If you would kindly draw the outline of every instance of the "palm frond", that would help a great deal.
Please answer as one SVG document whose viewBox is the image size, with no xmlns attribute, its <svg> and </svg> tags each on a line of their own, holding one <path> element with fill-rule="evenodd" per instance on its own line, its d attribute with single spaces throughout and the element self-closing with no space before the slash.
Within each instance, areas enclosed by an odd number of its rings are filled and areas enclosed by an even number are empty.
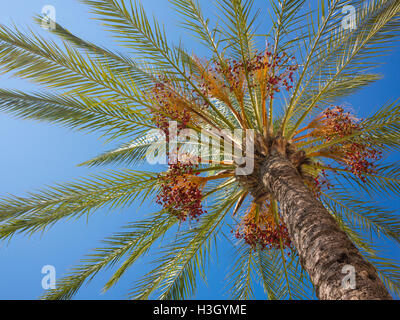
<svg viewBox="0 0 400 320">
<path fill-rule="evenodd" d="M 337 77 L 318 99 L 318 105 L 315 105 L 314 110 L 309 115 L 315 115 L 322 111 L 327 105 L 331 105 L 363 88 L 364 88 L 381 79 L 382 79 L 382 75 L 376 74 L 371 74 L 360 74 L 348 76 Z M 299 102 L 299 106 L 307 106 L 311 104 L 315 96 L 319 94 L 323 90 L 324 82 L 320 82 L 310 89 L 304 94 Z M 296 115 L 301 108 L 300 107 L 295 111 Z M 296 118 L 294 115 L 293 120 Z"/>
<path fill-rule="evenodd" d="M 71 128 L 83 130 L 90 132 L 97 130 L 111 136 L 133 136 L 151 127 L 149 118 L 146 119 L 146 114 L 142 113 L 140 121 L 138 119 L 137 113 L 132 112 L 108 102 L 104 102 L 100 105 L 97 101 L 86 98 L 81 99 L 59 95 L 44 93 L 38 93 L 28 94 L 15 90 L 6 90 L 2 89 L 0 92 L 0 110 L 9 113 L 14 116 L 24 119 L 31 119 L 53 123 L 59 123 Z"/>
<path fill-rule="evenodd" d="M 181 25 L 192 32 L 196 38 L 200 40 L 206 47 L 210 49 L 213 55 L 221 62 L 222 60 L 222 56 L 220 50 L 219 51 L 220 40 L 216 38 L 218 32 L 217 28 L 210 29 L 210 23 L 209 19 L 206 19 L 199 4 L 197 0 L 170 0 L 177 12 L 181 14 L 183 18 Z"/>
<path fill-rule="evenodd" d="M 180 236 L 169 246 L 164 251 L 161 257 L 155 262 L 157 266 L 137 282 L 130 294 L 130 297 L 136 299 L 147 299 L 155 291 L 159 291 L 159 299 L 182 299 L 190 297 L 193 293 L 195 289 L 194 277 L 197 271 L 203 273 L 206 260 L 206 248 L 210 248 L 211 240 L 215 235 L 226 215 L 234 205 L 236 200 L 240 197 L 242 191 L 236 191 L 233 184 L 228 190 L 233 191 L 228 193 L 228 198 L 224 190 L 218 190 L 216 201 L 212 201 L 212 207 L 209 213 L 204 216 L 200 221 L 198 226 L 185 232 Z"/>
<path fill-rule="evenodd" d="M 0 65 L 3 70 L 14 74 L 19 77 L 29 79 L 53 89 L 63 89 L 72 94 L 90 97 L 100 96 L 103 101 L 114 100 L 127 104 L 136 105 L 140 110 L 144 106 L 148 105 L 136 88 L 134 84 L 129 79 L 112 75 L 109 71 L 108 66 L 103 64 L 97 59 L 82 55 L 78 50 L 64 43 L 64 50 L 54 42 L 48 41 L 43 38 L 36 35 L 31 31 L 28 35 L 21 32 L 16 29 L 12 29 L 4 26 L 0 26 Z"/>
<path fill-rule="evenodd" d="M 340 25 L 338 14 L 344 6 L 348 4 L 348 1 L 344 0 L 335 0 L 327 2 L 329 3 L 327 13 L 325 9 L 327 7 L 325 1 L 320 1 L 318 5 L 317 18 L 315 20 L 315 13 L 310 12 L 308 16 L 309 22 L 306 26 L 308 28 L 306 37 L 301 38 L 297 43 L 300 50 L 305 50 L 305 52 L 300 52 L 303 63 L 296 85 L 294 89 L 282 123 L 282 131 L 286 133 L 286 127 L 290 120 L 295 109 L 297 108 L 299 99 L 304 92 L 305 82 L 312 73 L 309 69 L 316 54 L 325 50 L 326 38 L 332 37 L 332 32 L 336 27 Z M 352 4 L 355 5 L 359 4 L 362 1 L 357 1 Z"/>
<path fill-rule="evenodd" d="M 366 258 L 377 268 L 378 275 L 384 284 L 395 296 L 400 297 L 400 273 L 399 262 L 398 260 L 390 259 L 382 257 L 378 257 L 365 254 Z"/>
<path fill-rule="evenodd" d="M 378 275 L 388 289 L 395 295 L 400 296 L 400 269 L 398 266 L 398 261 L 381 256 L 381 250 L 371 243 L 362 233 L 362 227 L 361 229 L 350 221 L 345 221 L 341 215 L 335 215 L 334 217 L 353 242 L 359 249 L 366 260 L 373 264 L 377 269 Z"/>
<path fill-rule="evenodd" d="M 227 276 L 227 286 L 229 289 L 230 297 L 235 300 L 245 300 L 254 299 L 255 283 L 254 283 L 256 271 L 255 270 L 255 251 L 249 246 L 243 244 L 237 246 L 234 255 L 234 261 L 230 268 L 231 269 Z"/>
<path fill-rule="evenodd" d="M 400 243 L 399 230 L 400 232 L 400 219 L 395 215 L 393 211 L 388 210 L 373 203 L 362 199 L 358 199 L 353 195 L 349 195 L 348 190 L 342 190 L 336 187 L 332 192 L 328 191 L 322 192 L 323 197 L 322 199 L 324 203 L 332 212 L 337 214 L 354 225 L 355 225 L 369 231 L 371 235 L 374 234 L 379 236 L 383 235 Z"/>
<path fill-rule="evenodd" d="M 72 33 L 56 22 L 54 22 L 56 28 L 48 30 L 52 33 L 58 36 L 63 41 L 65 41 L 84 53 L 89 55 L 96 61 L 106 66 L 110 72 L 126 79 L 130 79 L 135 85 L 142 90 L 145 90 L 150 88 L 160 81 L 160 78 L 163 74 L 156 67 L 148 65 L 143 61 L 141 61 L 140 65 L 129 56 L 110 50 L 83 39 Z M 41 23 L 43 18 L 39 16 L 34 19 L 39 24 Z"/>
<path fill-rule="evenodd" d="M 225 22 L 225 27 L 221 31 L 224 35 L 224 41 L 227 42 L 226 47 L 228 47 L 231 52 L 231 56 L 237 59 L 250 58 L 254 53 L 255 48 L 254 37 L 254 24 L 258 15 L 258 12 L 253 13 L 253 8 L 254 0 L 235 0 L 231 1 L 223 0 L 218 0 L 217 4 L 220 10 L 221 15 L 221 20 Z"/>
<path fill-rule="evenodd" d="M 143 161 L 146 157 L 147 152 L 151 146 L 153 146 L 161 137 L 156 134 L 149 136 L 147 133 L 146 135 L 136 139 L 135 140 L 123 145 L 116 149 L 109 151 L 98 156 L 79 165 L 82 166 L 95 166 L 111 164 L 118 164 L 135 165 Z"/>
<path fill-rule="evenodd" d="M 257 261 L 258 273 L 265 291 L 270 299 L 274 300 L 279 299 L 313 299 L 312 292 L 313 292 L 311 282 L 299 263 L 298 258 L 293 256 L 289 258 L 287 257 L 283 257 L 280 250 L 257 250 Z"/>
<path fill-rule="evenodd" d="M 252 114 L 257 120 L 258 127 L 261 127 L 261 113 L 257 104 L 257 98 L 252 87 L 252 81 L 247 63 L 255 54 L 254 25 L 259 12 L 253 13 L 253 6 L 254 0 L 220 0 L 216 2 L 220 8 L 220 13 L 226 18 L 222 21 L 226 21 L 224 30 L 223 32 L 225 37 L 224 41 L 229 42 L 226 46 L 230 49 L 232 57 L 244 62 L 244 71 L 246 79 L 248 94 L 251 100 L 252 112 L 248 113 L 245 107 L 241 105 L 242 118 L 244 119 L 248 127 L 253 128 L 255 127 L 248 114 Z"/>
<path fill-rule="evenodd" d="M 93 12 L 99 15 L 104 24 L 122 43 L 130 48 L 134 49 L 141 59 L 162 71 L 163 75 L 171 77 L 176 81 L 183 81 L 197 93 L 218 116 L 217 121 L 220 121 L 232 129 L 233 125 L 223 116 L 209 99 L 193 81 L 187 71 L 182 56 L 183 48 L 170 45 L 167 40 L 164 29 L 155 18 L 151 24 L 141 3 L 129 1 L 130 7 L 126 6 L 124 1 L 120 2 L 113 0 L 80 0 L 93 8 Z"/>
<path fill-rule="evenodd" d="M 318 137 L 313 139 L 309 139 L 298 145 L 302 147 L 309 153 L 314 153 L 335 146 L 340 146 L 343 142 L 362 140 L 367 141 L 382 150 L 397 150 L 399 147 L 400 137 L 399 132 L 400 124 L 398 116 L 400 111 L 400 105 L 397 99 L 396 101 L 387 104 L 361 122 L 360 125 L 362 130 L 357 130 L 350 134 L 342 136 L 338 136 L 332 139 L 328 140 Z"/>
<path fill-rule="evenodd" d="M 124 228 L 128 230 L 114 235 L 108 238 L 103 241 L 105 247 L 95 249 L 93 253 L 87 256 L 87 258 L 81 261 L 81 264 L 73 268 L 68 274 L 58 281 L 56 289 L 50 290 L 44 294 L 42 298 L 48 300 L 71 299 L 77 292 L 82 285 L 91 281 L 99 271 L 115 266 L 124 256 L 129 255 L 123 264 L 124 270 L 135 262 L 139 256 L 145 254 L 156 240 L 163 236 L 164 233 L 176 223 L 176 219 L 172 216 L 164 212 L 160 212 L 145 220 L 126 225 Z M 106 288 L 108 288 L 116 283 L 123 273 L 120 269 L 107 284 Z"/>
<path fill-rule="evenodd" d="M 278 53 L 282 51 L 292 51 L 293 46 L 298 43 L 303 36 L 302 33 L 304 18 L 311 13 L 307 12 L 303 12 L 304 8 L 305 0 L 271 0 L 270 2 L 275 16 L 273 17 L 274 43 L 273 45 L 275 49 L 274 52 Z"/>
<path fill-rule="evenodd" d="M 27 197 L 22 197 L 10 196 L 0 200 L 0 221 L 2 222 L 0 226 L 0 239 L 5 239 L 11 237 L 17 233 L 32 233 L 43 230 L 64 218 L 79 217 L 86 214 L 88 215 L 92 212 L 102 207 L 107 206 L 111 209 L 116 209 L 130 204 L 141 195 L 145 198 L 155 192 L 159 184 L 157 174 L 153 173 L 140 172 L 129 170 L 118 172 L 111 172 L 101 175 L 93 176 L 87 179 L 81 179 L 74 183 L 59 185 L 49 188 L 38 193 L 32 193 Z"/>
<path fill-rule="evenodd" d="M 341 178 L 355 189 L 361 190 L 366 192 L 369 196 L 375 196 L 379 195 L 383 193 L 387 194 L 388 196 L 400 194 L 400 182 L 399 175 L 400 169 L 397 163 L 385 165 L 383 164 L 375 168 L 375 172 L 371 173 L 364 173 L 364 181 L 362 181 L 347 170 L 341 168 L 337 168 L 327 167 L 322 166 L 322 168 L 326 168 L 326 170 L 332 170 L 336 175 L 336 180 L 340 182 Z"/>
<path fill-rule="evenodd" d="M 309 59 L 306 65 L 313 68 L 314 62 L 317 70 L 312 71 L 308 70 L 311 77 L 308 82 L 315 76 L 315 83 L 318 89 L 323 83 L 321 88 L 311 102 L 304 109 L 300 108 L 299 116 L 296 124 L 288 136 L 294 132 L 319 101 L 321 96 L 324 95 L 339 78 L 348 78 L 354 75 L 354 73 L 362 73 L 369 70 L 377 65 L 373 58 L 383 57 L 391 48 L 391 44 L 398 39 L 400 28 L 400 2 L 391 0 L 373 0 L 368 3 L 359 14 L 360 23 L 357 27 L 357 30 L 349 35 L 347 31 L 342 30 L 338 41 L 335 32 L 330 32 L 328 37 L 323 39 L 321 48 L 316 48 L 316 58 Z M 293 110 L 293 106 L 297 103 L 304 92 L 308 92 L 311 88 L 304 83 L 301 92 L 293 98 L 289 109 L 288 118 Z"/>
</svg>

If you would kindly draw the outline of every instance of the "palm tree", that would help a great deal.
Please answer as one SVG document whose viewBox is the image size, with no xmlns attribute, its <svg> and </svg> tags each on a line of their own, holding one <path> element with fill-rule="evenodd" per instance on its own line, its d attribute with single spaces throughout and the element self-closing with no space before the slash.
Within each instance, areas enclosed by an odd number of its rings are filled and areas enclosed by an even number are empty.
<svg viewBox="0 0 400 320">
<path fill-rule="evenodd" d="M 374 241 L 377 236 L 400 243 L 400 220 L 394 213 L 369 200 L 373 195 L 400 194 L 399 164 L 383 161 L 383 156 L 400 147 L 400 103 L 391 101 L 365 119 L 359 119 L 350 111 L 335 102 L 379 79 L 379 75 L 370 73 L 376 58 L 386 54 L 400 32 L 400 2 L 396 0 L 349 1 L 341 0 L 320 1 L 316 7 L 308 9 L 304 0 L 271 0 L 273 24 L 269 34 L 259 35 L 255 26 L 258 17 L 252 0 L 216 0 L 222 25 L 212 26 L 195 0 L 169 0 L 182 18 L 182 25 L 210 50 L 209 57 L 198 57 L 181 46 L 169 44 L 162 24 L 148 18 L 140 3 L 114 0 L 80 0 L 90 7 L 117 40 L 135 54 L 135 59 L 101 47 L 77 37 L 58 24 L 50 31 L 61 39 L 61 44 L 5 26 L 0 29 L 0 64 L 3 70 L 51 89 L 45 93 L 25 93 L 15 90 L 0 90 L 0 109 L 21 118 L 46 121 L 85 131 L 99 131 L 111 141 L 120 140 L 123 145 L 84 163 L 89 166 L 114 164 L 136 166 L 144 162 L 162 137 L 166 137 L 167 155 L 170 163 L 160 172 L 117 170 L 31 193 L 28 197 L 5 197 L 0 202 L 0 239 L 7 239 L 17 234 L 29 234 L 46 229 L 63 219 L 91 214 L 95 210 L 107 206 L 114 209 L 155 198 L 161 209 L 144 220 L 132 222 L 124 231 L 107 238 L 103 247 L 97 249 L 45 294 L 45 299 L 69 299 L 101 270 L 121 263 L 104 288 L 110 289 L 132 265 L 155 245 L 162 243 L 156 267 L 139 280 L 130 293 L 130 298 L 182 299 L 192 296 L 196 287 L 196 276 L 204 274 L 217 238 L 228 228 L 232 229 L 237 252 L 228 277 L 233 299 L 252 298 L 252 280 L 260 280 L 269 299 L 297 299 L 310 297 L 311 285 L 319 299 L 389 299 L 400 292 L 400 271 L 395 262 L 379 256 Z M 249 144 L 255 151 L 244 156 L 255 167 L 244 174 L 238 157 L 227 158 L 232 145 L 242 153 Z M 184 139 L 172 140 L 171 122 L 177 124 L 178 134 L 188 129 L 207 138 L 190 144 Z M 342 27 L 342 13 L 349 4 L 357 8 L 356 29 Z M 355 283 L 343 283 L 347 270 L 353 270 Z M 247 134 L 241 137 L 234 133 L 238 128 Z M 219 141 L 210 148 L 211 139 Z"/>
</svg>

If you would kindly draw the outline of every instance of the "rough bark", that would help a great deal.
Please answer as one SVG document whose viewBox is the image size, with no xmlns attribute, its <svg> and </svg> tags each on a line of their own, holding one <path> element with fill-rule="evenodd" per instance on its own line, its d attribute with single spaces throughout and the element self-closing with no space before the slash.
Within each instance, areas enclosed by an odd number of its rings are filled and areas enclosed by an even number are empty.
<svg viewBox="0 0 400 320">
<path fill-rule="evenodd" d="M 316 289 L 317 298 L 325 300 L 381 300 L 392 299 L 390 295 L 377 275 L 376 269 L 362 257 L 358 250 L 338 224 L 334 218 L 322 204 L 304 184 L 298 172 L 290 162 L 281 156 L 269 156 L 261 172 L 261 178 L 265 188 L 271 192 L 278 201 L 280 205 L 283 219 L 287 226 L 292 241 L 298 252 L 300 261 L 303 267 L 308 273 Z M 356 276 L 355 289 L 347 288 L 341 284 L 347 273 L 342 273 L 342 268 L 347 265 L 354 266 Z"/>
</svg>

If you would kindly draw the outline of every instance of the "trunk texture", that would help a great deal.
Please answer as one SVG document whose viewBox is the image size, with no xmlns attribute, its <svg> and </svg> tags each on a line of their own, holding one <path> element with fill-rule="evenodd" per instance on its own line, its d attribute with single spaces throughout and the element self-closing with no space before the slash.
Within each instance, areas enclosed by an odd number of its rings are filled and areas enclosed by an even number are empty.
<svg viewBox="0 0 400 320">
<path fill-rule="evenodd" d="M 358 250 L 332 216 L 321 203 L 304 184 L 298 172 L 290 162 L 281 156 L 273 155 L 267 159 L 261 171 L 263 186 L 273 194 L 280 204 L 283 219 L 287 226 L 291 239 L 299 254 L 300 262 L 309 275 L 316 289 L 317 298 L 326 300 L 381 300 L 392 299 L 387 290 L 378 276 L 375 268 L 361 256 Z M 342 284 L 343 280 L 348 274 L 348 269 L 341 269 L 347 265 L 355 268 L 355 287 Z"/>
</svg>

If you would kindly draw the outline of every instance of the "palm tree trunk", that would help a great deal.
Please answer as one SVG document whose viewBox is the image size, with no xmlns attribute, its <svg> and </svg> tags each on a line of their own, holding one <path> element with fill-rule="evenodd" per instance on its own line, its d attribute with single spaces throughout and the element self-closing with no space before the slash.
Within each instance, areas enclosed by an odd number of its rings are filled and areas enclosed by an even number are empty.
<svg viewBox="0 0 400 320">
<path fill-rule="evenodd" d="M 298 252 L 300 261 L 303 267 L 307 271 L 316 290 L 317 298 L 327 300 L 376 300 L 392 299 L 390 295 L 379 278 L 375 268 L 363 258 L 356 247 L 341 228 L 333 217 L 322 204 L 304 184 L 298 172 L 288 160 L 278 155 L 272 155 L 267 159 L 261 172 L 262 181 L 266 189 L 270 191 L 280 204 L 283 219 L 287 226 L 292 241 Z M 349 265 L 355 268 L 355 285 L 350 288 L 341 284 L 346 276 L 346 273 L 342 273 L 342 267 Z"/>
</svg>

